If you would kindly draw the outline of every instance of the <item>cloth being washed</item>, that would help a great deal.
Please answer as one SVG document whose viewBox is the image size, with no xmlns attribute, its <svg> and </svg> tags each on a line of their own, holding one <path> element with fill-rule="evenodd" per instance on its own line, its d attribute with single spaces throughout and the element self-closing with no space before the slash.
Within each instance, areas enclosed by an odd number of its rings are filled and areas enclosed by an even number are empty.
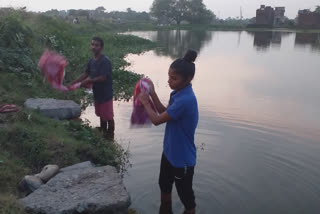
<svg viewBox="0 0 320 214">
<path fill-rule="evenodd" d="M 54 52 L 47 50 L 42 54 L 38 64 L 39 67 L 46 79 L 51 85 L 53 87 L 58 90 L 63 91 L 72 91 L 77 89 L 81 87 L 81 83 L 76 83 L 68 87 L 63 85 L 63 81 L 65 73 L 65 67 L 66 67 L 68 63 L 64 56 L 58 54 Z"/>
<path fill-rule="evenodd" d="M 0 105 L 0 113 L 3 113 L 16 112 L 20 110 L 16 105 L 12 104 L 3 104 L 5 105 Z"/>
<path fill-rule="evenodd" d="M 131 125 L 134 126 L 144 126 L 149 125 L 150 127 L 152 123 L 148 116 L 146 111 L 143 105 L 140 101 L 138 97 L 138 96 L 141 92 L 145 92 L 148 94 L 150 94 L 150 87 L 148 79 L 144 78 L 143 78 L 136 83 L 133 95 L 133 111 L 131 117 Z M 153 110 L 154 110 L 155 113 L 156 111 L 155 107 L 151 99 L 149 97 L 149 101 Z"/>
</svg>

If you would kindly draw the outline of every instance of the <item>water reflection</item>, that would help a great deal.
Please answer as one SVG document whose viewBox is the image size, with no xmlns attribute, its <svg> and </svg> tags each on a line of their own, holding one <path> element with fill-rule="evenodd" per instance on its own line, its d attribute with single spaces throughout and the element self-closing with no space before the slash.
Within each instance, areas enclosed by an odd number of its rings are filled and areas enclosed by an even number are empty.
<svg viewBox="0 0 320 214">
<path fill-rule="evenodd" d="M 197 31 L 175 30 L 169 31 L 158 31 L 136 32 L 129 32 L 124 34 L 135 35 L 149 40 L 158 42 L 160 48 L 156 49 L 155 52 L 158 56 L 169 56 L 173 59 L 183 56 L 188 49 L 193 49 L 200 53 L 203 47 L 211 41 L 214 35 L 214 31 Z"/>
<path fill-rule="evenodd" d="M 320 172 L 320 119 L 316 116 L 320 114 L 320 85 L 318 84 L 320 63 L 319 54 L 311 51 L 300 51 L 297 47 L 304 46 L 319 47 L 319 36 L 277 32 L 208 32 L 200 35 L 211 39 L 195 42 L 190 38 L 196 38 L 193 33 L 167 31 L 165 32 L 136 32 L 132 34 L 159 41 L 165 47 L 160 51 L 150 51 L 140 55 L 128 55 L 127 59 L 131 64 L 130 70 L 147 75 L 153 80 L 158 93 L 163 103 L 168 103 L 170 90 L 167 83 L 167 71 L 173 57 L 183 54 L 182 48 L 189 48 L 188 42 L 193 43 L 201 54 L 197 60 L 197 75 L 193 82 L 193 86 L 198 99 L 200 114 L 200 119 L 196 137 L 198 156 L 194 185 L 196 194 L 199 214 L 215 213 L 220 214 L 238 214 L 257 213 L 262 214 L 279 213 L 302 214 L 300 213 L 318 214 L 320 209 L 320 186 L 319 182 Z M 116 102 L 115 107 L 115 117 L 117 121 L 116 137 L 132 143 L 130 145 L 132 167 L 123 180 L 131 195 L 133 207 L 141 214 L 156 212 L 160 205 L 159 190 L 157 183 L 164 131 L 165 126 L 159 126 L 148 129 L 129 129 L 129 120 L 132 110 L 132 103 Z M 183 213 L 183 207 L 179 201 L 176 192 L 173 192 L 175 200 L 173 205 L 174 213 Z M 94 108 L 87 109 L 87 115 L 94 115 Z M 266 54 L 256 54 L 261 48 L 269 52 Z M 99 125 L 99 119 L 89 119 L 95 125 Z M 182 37 L 190 39 L 182 41 Z"/>
<path fill-rule="evenodd" d="M 306 47 L 310 46 L 312 50 L 320 51 L 320 34 L 318 33 L 296 33 L 295 44 L 296 47 Z"/>
<path fill-rule="evenodd" d="M 280 48 L 281 46 L 282 41 L 282 37 L 290 35 L 291 33 L 280 32 L 270 31 L 261 31 L 263 32 L 258 32 L 250 33 L 254 35 L 254 47 L 259 51 L 263 51 L 268 50 L 268 49 L 272 44 L 272 47 Z"/>
<path fill-rule="evenodd" d="M 197 31 L 175 30 L 169 31 L 158 31 L 136 32 L 128 32 L 128 34 L 139 36 L 159 43 L 160 48 L 156 49 L 155 52 L 157 56 L 168 56 L 173 59 L 183 56 L 187 49 L 193 49 L 200 53 L 201 53 L 206 46 L 211 43 L 214 39 L 219 37 L 223 33 L 216 31 Z M 247 38 L 247 34 L 253 36 L 253 45 L 256 51 L 267 51 L 271 48 L 276 50 L 280 50 L 285 39 L 285 38 L 296 35 L 294 42 L 292 45 L 295 48 L 302 48 L 309 47 L 313 51 L 320 51 L 320 33 L 300 33 L 277 31 L 265 31 L 249 32 L 240 31 L 236 32 L 224 32 L 225 36 L 229 34 L 237 35 L 236 42 L 237 40 L 237 48 L 239 48 L 242 39 Z M 284 44 L 285 48 L 287 48 L 289 44 Z M 223 43 L 225 41 L 219 40 Z"/>
<path fill-rule="evenodd" d="M 255 32 L 254 37 L 254 46 L 258 48 L 256 49 L 263 49 L 261 50 L 268 48 L 270 46 L 272 38 L 272 32 Z M 281 39 L 280 42 L 281 44 Z"/>
<path fill-rule="evenodd" d="M 160 45 L 161 45 L 162 49 L 156 50 L 156 54 L 160 56 L 169 56 L 173 59 L 183 56 L 186 51 L 191 48 L 197 51 L 197 52 L 201 52 L 201 49 L 209 42 L 210 42 L 214 33 L 207 31 L 187 31 L 176 30 L 172 31 L 159 31 L 155 34 L 153 36 L 152 40 L 159 41 Z"/>
<path fill-rule="evenodd" d="M 254 39 L 253 44 L 257 51 L 267 51 L 271 47 L 280 49 L 282 41 L 283 41 L 284 37 L 294 34 L 294 33 L 287 32 L 266 31 L 262 31 L 260 32 L 249 32 L 249 34 L 253 35 Z M 302 48 L 309 47 L 314 51 L 320 51 L 320 34 L 318 33 L 295 33 L 296 34 L 294 45 L 295 48 Z"/>
</svg>

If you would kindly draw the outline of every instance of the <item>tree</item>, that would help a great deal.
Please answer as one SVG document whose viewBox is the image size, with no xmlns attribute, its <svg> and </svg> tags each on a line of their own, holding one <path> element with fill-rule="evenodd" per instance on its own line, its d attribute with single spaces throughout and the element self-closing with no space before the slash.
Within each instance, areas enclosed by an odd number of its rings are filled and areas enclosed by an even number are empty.
<svg viewBox="0 0 320 214">
<path fill-rule="evenodd" d="M 216 17 L 214 13 L 210 10 L 206 8 L 205 3 L 204 5 L 203 0 L 192 0 L 189 2 L 189 6 L 190 14 L 188 17 L 188 21 L 192 23 L 199 24 L 207 24 L 212 22 Z"/>
<path fill-rule="evenodd" d="M 172 16 L 173 12 L 173 8 L 175 4 L 175 0 L 154 0 L 154 1 L 150 9 L 151 15 L 152 15 L 160 20 L 165 19 L 170 19 Z"/>
<path fill-rule="evenodd" d="M 68 10 L 68 14 L 71 16 L 77 16 L 77 10 L 73 9 L 69 9 L 71 10 Z"/>
<path fill-rule="evenodd" d="M 202 0 L 154 0 L 151 9 L 151 14 L 160 20 L 165 19 L 169 19 L 176 22 L 179 25 L 183 21 L 188 21 L 191 23 L 201 24 L 202 23 L 210 23 L 215 17 L 214 13 L 206 8 Z"/>
<path fill-rule="evenodd" d="M 320 5 L 319 5 L 317 6 L 316 7 L 315 12 L 320 14 Z"/>
<path fill-rule="evenodd" d="M 188 3 L 190 3 L 186 0 L 179 0 L 174 2 L 174 5 L 171 12 L 171 17 L 179 26 L 181 22 L 187 19 L 187 17 L 191 14 L 188 12 L 190 12 Z"/>
<path fill-rule="evenodd" d="M 146 12 L 144 11 L 139 14 L 139 19 L 143 21 L 150 21 L 150 15 Z"/>
<path fill-rule="evenodd" d="M 98 13 L 104 13 L 106 9 L 102 6 L 100 6 L 95 9 Z"/>
<path fill-rule="evenodd" d="M 89 11 L 87 10 L 78 10 L 77 12 L 77 16 L 79 16 L 88 17 L 89 15 Z"/>
<path fill-rule="evenodd" d="M 50 16 L 59 16 L 59 11 L 57 9 L 53 9 L 45 12 L 43 13 Z"/>
<path fill-rule="evenodd" d="M 107 18 L 111 18 L 114 20 L 119 20 L 127 22 L 145 22 L 150 21 L 150 16 L 148 13 L 144 12 L 138 12 L 130 8 L 126 8 L 128 9 L 124 12 L 125 11 L 113 11 L 105 14 L 104 16 Z"/>
</svg>

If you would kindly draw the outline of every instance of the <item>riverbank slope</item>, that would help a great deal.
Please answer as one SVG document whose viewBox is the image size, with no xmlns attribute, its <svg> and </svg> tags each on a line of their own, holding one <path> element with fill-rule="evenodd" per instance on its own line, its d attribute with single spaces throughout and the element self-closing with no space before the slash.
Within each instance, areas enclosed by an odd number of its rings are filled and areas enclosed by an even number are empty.
<svg viewBox="0 0 320 214">
<path fill-rule="evenodd" d="M 16 204 L 16 200 L 19 196 L 17 189 L 17 184 L 24 175 L 36 173 L 46 164 L 57 164 L 61 167 L 88 160 L 101 165 L 113 165 L 120 171 L 126 166 L 128 152 L 118 144 L 106 141 L 98 132 L 90 127 L 88 123 L 79 120 L 69 121 L 59 121 L 43 117 L 36 111 L 30 111 L 22 108 L 23 104 L 27 98 L 49 98 L 74 100 L 84 108 L 91 102 L 91 97 L 83 90 L 67 93 L 55 91 L 45 82 L 37 67 L 38 60 L 43 51 L 48 48 L 65 55 L 69 62 L 66 71 L 65 79 L 67 83 L 84 71 L 86 64 L 91 56 L 89 46 L 92 36 L 101 36 L 105 41 L 104 53 L 111 59 L 113 70 L 115 100 L 130 99 L 134 84 L 141 76 L 126 70 L 127 63 L 123 58 L 129 53 L 137 54 L 155 47 L 153 42 L 136 37 L 127 35 L 120 35 L 112 30 L 93 24 L 73 25 L 58 19 L 24 11 L 11 11 L 6 13 L 1 13 L 0 20 L 0 104 L 14 104 L 22 109 L 15 113 L 0 114 L 0 214 L 20 214 L 24 211 Z"/>
</svg>

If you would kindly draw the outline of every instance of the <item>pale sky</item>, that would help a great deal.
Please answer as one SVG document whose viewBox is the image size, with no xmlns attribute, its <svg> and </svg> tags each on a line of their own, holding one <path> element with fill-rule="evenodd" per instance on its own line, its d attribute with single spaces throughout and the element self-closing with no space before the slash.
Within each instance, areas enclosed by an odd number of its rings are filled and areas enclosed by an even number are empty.
<svg viewBox="0 0 320 214">
<path fill-rule="evenodd" d="M 67 9 L 94 9 L 99 6 L 104 6 L 109 11 L 117 10 L 122 11 L 129 7 L 137 11 L 148 11 L 153 1 L 154 0 L 0 0 L 0 7 L 19 7 L 26 6 L 29 11 L 44 11 L 52 9 L 64 10 Z M 240 12 L 240 7 L 242 7 L 244 18 L 250 18 L 255 16 L 255 10 L 262 4 L 273 6 L 286 6 L 286 16 L 293 18 L 296 16 L 299 9 L 314 9 L 316 5 L 320 5 L 320 0 L 204 0 L 204 2 L 207 6 L 210 9 L 218 16 L 222 18 L 239 16 Z"/>
</svg>

